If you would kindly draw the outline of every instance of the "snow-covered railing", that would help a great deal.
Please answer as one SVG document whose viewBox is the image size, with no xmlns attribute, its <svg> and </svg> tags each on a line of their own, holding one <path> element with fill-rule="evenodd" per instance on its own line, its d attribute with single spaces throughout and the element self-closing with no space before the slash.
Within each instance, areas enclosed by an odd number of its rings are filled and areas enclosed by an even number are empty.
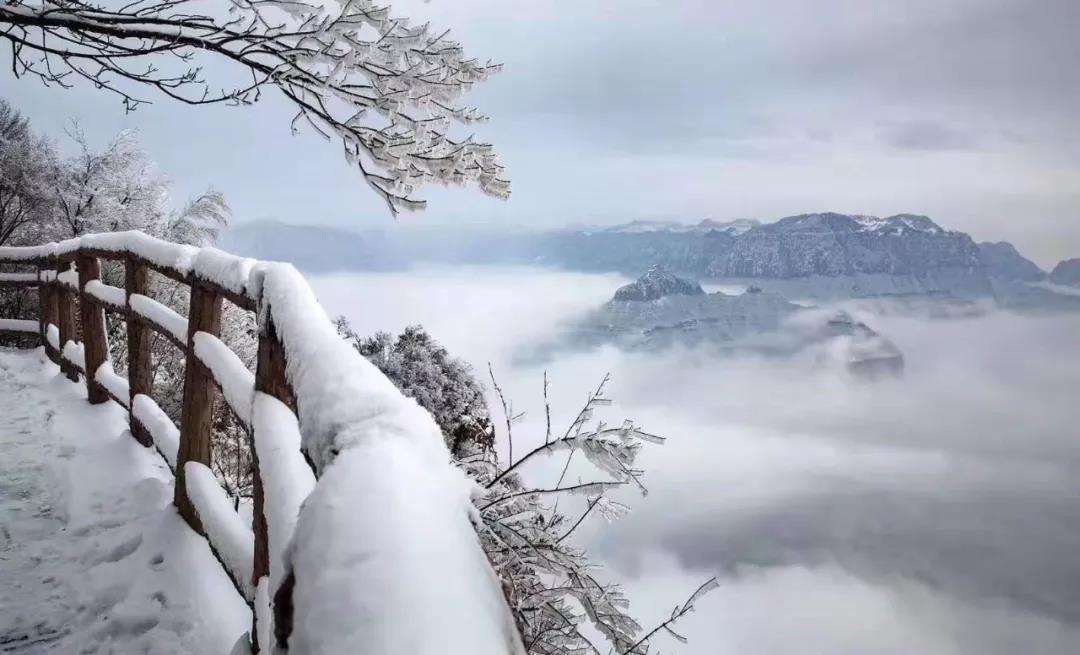
<svg viewBox="0 0 1080 655">
<path fill-rule="evenodd" d="M 484 556 L 472 524 L 471 484 L 451 463 L 440 431 L 429 414 L 399 392 L 381 372 L 341 340 L 304 279 L 291 265 L 242 259 L 217 250 L 167 243 L 137 232 L 92 235 L 30 248 L 0 248 L 0 265 L 33 267 L 37 270 L 0 274 L 0 287 L 38 287 L 41 311 L 39 321 L 0 321 L 0 333 L 37 334 L 47 354 L 71 380 L 85 379 L 89 403 L 115 401 L 128 409 L 132 435 L 145 446 L 157 448 L 176 475 L 174 504 L 187 523 L 203 536 L 253 610 L 252 650 L 330 654 L 368 649 L 387 654 L 465 652 L 486 655 L 524 652 L 496 576 Z M 219 394 L 250 432 L 254 471 L 254 511 L 251 526 L 242 521 L 211 472 L 213 412 Z M 176 426 L 153 399 L 150 332 L 159 333 L 186 355 L 181 423 Z M 258 314 L 259 332 L 257 364 L 252 372 L 219 337 L 223 300 Z M 191 287 L 187 318 L 150 297 L 149 270 Z M 128 378 L 118 375 L 110 363 L 104 312 L 119 314 L 126 318 Z M 100 279 L 100 260 L 123 262 L 125 287 L 106 286 Z"/>
</svg>

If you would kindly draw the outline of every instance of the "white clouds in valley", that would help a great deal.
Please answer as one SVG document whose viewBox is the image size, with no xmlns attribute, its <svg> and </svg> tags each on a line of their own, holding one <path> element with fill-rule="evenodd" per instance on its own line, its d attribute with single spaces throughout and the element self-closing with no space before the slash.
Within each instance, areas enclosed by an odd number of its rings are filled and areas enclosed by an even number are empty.
<svg viewBox="0 0 1080 655">
<path fill-rule="evenodd" d="M 549 371 L 554 424 L 564 426 L 605 371 L 613 373 L 610 394 L 617 402 L 603 416 L 613 422 L 627 417 L 668 438 L 667 445 L 647 447 L 643 460 L 649 496 L 627 495 L 635 511 L 614 524 L 594 524 L 580 537 L 630 590 L 635 616 L 651 625 L 709 575 L 720 574 L 722 585 L 681 625 L 690 645 L 663 641 L 661 652 L 712 653 L 1067 653 L 1080 652 L 1080 505 L 1076 501 L 1080 375 L 1071 356 L 1080 346 L 1080 316 L 1029 317 L 997 312 L 984 317 L 933 321 L 900 316 L 866 316 L 867 323 L 897 343 L 908 362 L 902 379 L 864 383 L 798 362 L 748 356 L 717 358 L 692 350 L 626 354 L 609 348 L 563 356 L 546 364 L 524 363 L 516 356 L 531 345 L 555 337 L 560 325 L 608 299 L 623 278 L 525 269 L 458 269 L 314 278 L 314 285 L 328 311 L 346 314 L 360 333 L 421 323 L 454 354 L 469 360 L 483 379 L 490 360 L 515 410 L 527 412 L 515 429 L 515 446 L 522 449 L 543 436 L 542 371 Z M 531 475 L 557 475 L 557 470 L 539 467 Z"/>
</svg>

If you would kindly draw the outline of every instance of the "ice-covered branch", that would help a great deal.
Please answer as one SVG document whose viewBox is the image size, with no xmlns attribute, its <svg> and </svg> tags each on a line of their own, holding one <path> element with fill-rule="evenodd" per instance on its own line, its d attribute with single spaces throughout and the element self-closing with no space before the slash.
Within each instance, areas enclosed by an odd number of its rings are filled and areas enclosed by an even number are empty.
<svg viewBox="0 0 1080 655">
<path fill-rule="evenodd" d="M 371 0 L 344 0 L 339 3 L 309 3 L 290 0 L 232 0 L 225 16 L 196 13 L 193 0 L 167 0 L 132 3 L 119 8 L 60 0 L 13 0 L 0 5 L 0 38 L 10 42 L 13 74 L 34 76 L 46 84 L 68 88 L 79 79 L 119 96 L 128 112 L 150 101 L 138 91 L 147 87 L 188 105 L 222 104 L 247 105 L 260 99 L 263 87 L 276 87 L 296 108 L 293 127 L 303 121 L 323 136 L 338 140 L 349 163 L 356 166 L 368 186 L 394 211 L 424 207 L 416 192 L 425 183 L 457 184 L 474 183 L 491 196 L 507 197 L 510 186 L 491 144 L 450 135 L 451 124 L 471 124 L 485 118 L 474 109 L 458 103 L 463 93 L 499 69 L 498 65 L 468 57 L 458 43 L 424 25 L 414 27 Z M 240 76 L 212 81 L 205 77 L 204 59 L 228 62 Z"/>
</svg>

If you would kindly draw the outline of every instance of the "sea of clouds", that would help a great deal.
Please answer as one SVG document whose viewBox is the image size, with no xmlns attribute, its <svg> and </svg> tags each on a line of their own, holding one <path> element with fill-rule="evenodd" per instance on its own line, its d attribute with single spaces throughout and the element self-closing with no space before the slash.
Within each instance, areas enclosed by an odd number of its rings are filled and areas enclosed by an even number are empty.
<svg viewBox="0 0 1080 655">
<path fill-rule="evenodd" d="M 608 298 L 624 278 L 520 268 L 458 268 L 314 278 L 314 286 L 329 313 L 346 315 L 361 334 L 420 323 L 452 353 L 469 361 L 485 381 L 489 362 L 515 413 L 525 412 L 512 431 L 518 455 L 544 438 L 543 372 L 549 373 L 553 425 L 564 428 L 605 373 L 612 374 L 608 395 L 617 401 L 601 417 L 616 424 L 626 417 L 669 440 L 664 446 L 648 446 L 642 458 L 649 495 L 622 494 L 634 512 L 611 525 L 594 521 L 579 538 L 629 591 L 635 616 L 652 625 L 708 576 L 719 575 L 721 583 L 680 626 L 690 643 L 658 642 L 662 652 L 701 653 L 852 654 L 1079 653 L 1080 641 L 1080 316 L 1037 317 L 998 313 L 976 318 L 932 320 L 901 316 L 859 316 L 899 345 L 908 363 L 903 378 L 870 383 L 802 363 L 754 356 L 718 357 L 694 349 L 629 355 L 609 348 L 560 356 L 556 361 L 522 363 L 521 352 L 557 337 L 566 324 Z M 562 460 L 535 466 L 529 475 L 551 484 Z M 571 475 L 589 475 L 583 466 L 572 468 Z"/>
</svg>

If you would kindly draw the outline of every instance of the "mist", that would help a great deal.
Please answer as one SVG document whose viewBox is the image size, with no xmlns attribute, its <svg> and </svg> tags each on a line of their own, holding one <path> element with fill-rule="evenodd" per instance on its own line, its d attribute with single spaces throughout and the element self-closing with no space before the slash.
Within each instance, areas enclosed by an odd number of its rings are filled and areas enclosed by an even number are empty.
<svg viewBox="0 0 1080 655">
<path fill-rule="evenodd" d="M 997 312 L 982 317 L 942 320 L 854 313 L 898 344 L 907 361 L 903 378 L 870 383 L 800 361 L 751 356 L 718 357 L 702 350 L 674 349 L 658 353 L 624 353 L 611 348 L 566 354 L 551 361 L 523 363 L 520 353 L 539 342 L 555 339 L 566 324 L 608 298 L 624 278 L 523 268 L 456 268 L 313 278 L 313 285 L 329 313 L 346 315 L 360 334 L 420 323 L 453 354 L 467 360 L 491 391 L 488 364 L 521 419 L 513 427 L 515 448 L 528 448 L 544 438 L 543 373 L 549 375 L 553 425 L 565 427 L 606 372 L 612 375 L 608 394 L 616 403 L 601 417 L 615 424 L 626 417 L 669 440 L 643 453 L 649 495 L 624 494 L 634 512 L 614 523 L 591 522 L 579 539 L 609 569 L 608 578 L 626 583 L 635 617 L 652 625 L 707 577 L 718 574 L 721 584 L 680 627 L 691 642 L 659 641 L 661 652 L 702 653 L 1073 653 L 1080 652 L 1080 507 L 1075 480 L 1080 472 L 1080 404 L 1075 401 L 1080 378 L 1074 355 L 1080 347 L 1080 317 L 1036 317 Z M 530 470 L 533 477 L 556 476 L 562 461 Z M 489 404 L 499 420 L 498 400 L 489 392 Z"/>
</svg>

